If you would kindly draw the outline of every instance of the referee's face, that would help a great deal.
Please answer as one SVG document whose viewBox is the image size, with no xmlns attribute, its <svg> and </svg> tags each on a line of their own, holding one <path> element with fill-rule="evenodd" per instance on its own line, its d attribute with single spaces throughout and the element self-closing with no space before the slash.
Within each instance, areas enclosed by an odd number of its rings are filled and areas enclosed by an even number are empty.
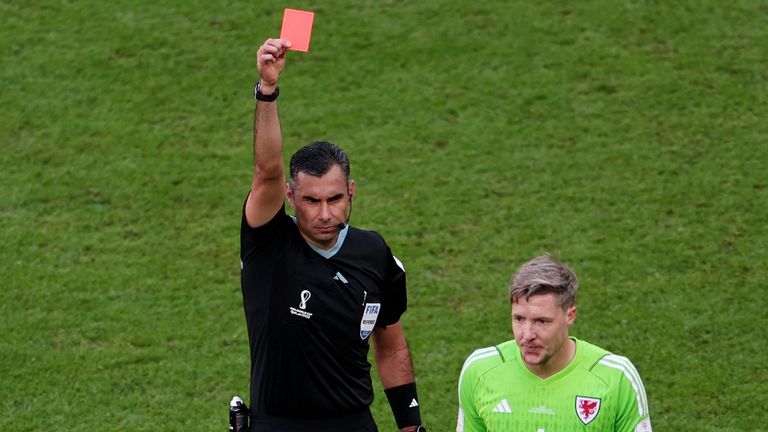
<svg viewBox="0 0 768 432">
<path fill-rule="evenodd" d="M 553 293 L 531 295 L 530 298 L 520 298 L 512 304 L 512 326 L 515 339 L 520 349 L 522 358 L 529 369 L 543 377 L 549 376 L 557 372 L 566 366 L 572 358 L 571 342 L 569 336 L 569 328 L 576 318 L 576 309 L 573 305 L 565 310 L 557 304 L 557 296 Z"/>
<path fill-rule="evenodd" d="M 340 231 L 339 224 L 346 223 L 349 212 L 351 195 L 353 197 L 355 186 L 354 181 L 348 180 L 342 169 L 338 165 L 334 165 L 327 173 L 319 177 L 302 172 L 298 173 L 294 179 L 294 187 L 287 186 L 286 193 L 289 201 L 295 210 L 296 222 L 303 237 L 312 244 L 323 249 L 329 249 L 335 245 Z"/>
</svg>

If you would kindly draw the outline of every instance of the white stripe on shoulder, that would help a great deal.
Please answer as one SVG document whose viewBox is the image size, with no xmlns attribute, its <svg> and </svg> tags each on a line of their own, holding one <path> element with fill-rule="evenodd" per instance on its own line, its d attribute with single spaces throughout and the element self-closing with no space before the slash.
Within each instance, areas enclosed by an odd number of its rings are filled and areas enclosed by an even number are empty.
<svg viewBox="0 0 768 432">
<path fill-rule="evenodd" d="M 465 361 L 460 374 L 458 382 L 459 396 L 459 403 L 461 406 L 461 391 L 460 391 L 464 374 L 468 367 L 475 361 L 499 355 L 499 353 L 496 347 L 488 347 L 486 348 L 481 348 L 474 351 Z"/>
<path fill-rule="evenodd" d="M 648 405 L 647 398 L 643 384 L 639 374 L 634 366 L 628 358 L 621 356 L 610 354 L 599 360 L 599 364 L 612 368 L 620 370 L 628 380 L 632 386 L 636 394 L 638 408 L 640 417 L 645 417 L 648 413 Z"/>
<path fill-rule="evenodd" d="M 458 414 L 456 432 L 464 432 L 464 415 L 463 411 L 461 407 L 459 407 Z"/>
<path fill-rule="evenodd" d="M 475 357 L 480 355 L 484 355 L 490 352 L 494 352 L 498 353 L 497 347 L 493 346 L 491 347 L 480 348 L 474 351 L 467 359 L 467 361 L 468 361 L 472 360 L 474 356 Z"/>
<path fill-rule="evenodd" d="M 403 264 L 397 257 L 393 255 L 393 257 L 396 263 L 400 269 L 404 272 L 406 271 Z"/>
</svg>

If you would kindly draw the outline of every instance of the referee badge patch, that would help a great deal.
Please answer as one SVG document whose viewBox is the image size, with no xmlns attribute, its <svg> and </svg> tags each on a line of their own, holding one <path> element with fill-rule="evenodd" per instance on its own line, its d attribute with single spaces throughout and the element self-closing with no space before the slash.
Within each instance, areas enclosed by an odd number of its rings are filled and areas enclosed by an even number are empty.
<svg viewBox="0 0 768 432">
<path fill-rule="evenodd" d="M 374 328 L 380 309 L 380 303 L 365 303 L 364 310 L 360 326 L 360 336 L 362 340 L 366 339 L 370 335 Z"/>
</svg>

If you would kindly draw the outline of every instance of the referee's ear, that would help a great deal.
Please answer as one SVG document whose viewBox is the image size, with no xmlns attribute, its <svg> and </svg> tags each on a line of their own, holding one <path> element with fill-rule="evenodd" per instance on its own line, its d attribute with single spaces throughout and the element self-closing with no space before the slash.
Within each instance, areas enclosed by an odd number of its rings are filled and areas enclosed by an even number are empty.
<svg viewBox="0 0 768 432">
<path fill-rule="evenodd" d="M 285 187 L 285 194 L 287 199 L 291 205 L 295 207 L 294 202 L 293 186 L 290 182 L 286 182 Z"/>
<path fill-rule="evenodd" d="M 350 201 L 351 201 L 355 194 L 356 186 L 356 184 L 354 180 L 349 180 L 348 185 L 348 196 Z"/>
</svg>

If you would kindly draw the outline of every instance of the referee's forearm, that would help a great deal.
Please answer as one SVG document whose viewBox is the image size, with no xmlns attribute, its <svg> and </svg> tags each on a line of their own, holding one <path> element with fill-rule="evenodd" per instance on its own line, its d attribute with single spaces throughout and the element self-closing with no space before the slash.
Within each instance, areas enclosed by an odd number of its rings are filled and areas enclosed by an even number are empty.
<svg viewBox="0 0 768 432">
<path fill-rule="evenodd" d="M 374 357 L 379 375 L 384 388 L 386 389 L 414 382 L 414 375 L 411 357 L 408 347 L 407 346 L 397 350 L 380 353 L 377 351 Z"/>
<path fill-rule="evenodd" d="M 410 353 L 401 324 L 398 322 L 383 328 L 375 328 L 372 341 L 374 349 L 374 357 L 380 378 L 385 389 L 414 382 L 414 375 L 412 362 Z"/>
</svg>

